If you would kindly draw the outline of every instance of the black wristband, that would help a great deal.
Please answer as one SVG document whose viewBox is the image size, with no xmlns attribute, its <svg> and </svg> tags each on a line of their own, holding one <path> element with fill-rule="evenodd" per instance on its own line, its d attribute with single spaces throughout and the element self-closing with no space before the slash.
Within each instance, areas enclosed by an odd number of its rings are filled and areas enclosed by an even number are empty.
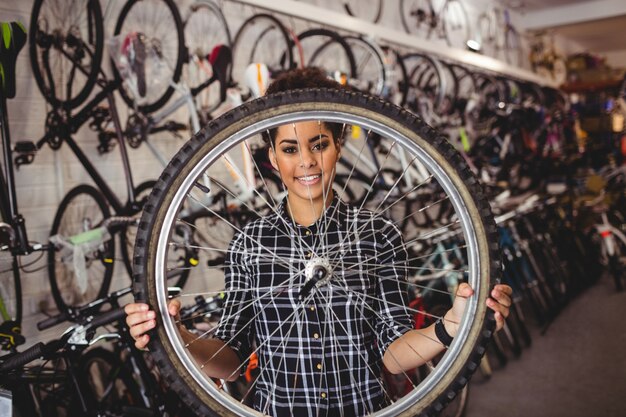
<svg viewBox="0 0 626 417">
<path fill-rule="evenodd" d="M 443 320 L 443 318 L 439 318 L 436 323 L 435 326 L 435 333 L 437 337 L 442 344 L 447 347 L 449 347 L 453 340 L 453 337 L 449 335 L 449 334 L 445 328 Z"/>
</svg>

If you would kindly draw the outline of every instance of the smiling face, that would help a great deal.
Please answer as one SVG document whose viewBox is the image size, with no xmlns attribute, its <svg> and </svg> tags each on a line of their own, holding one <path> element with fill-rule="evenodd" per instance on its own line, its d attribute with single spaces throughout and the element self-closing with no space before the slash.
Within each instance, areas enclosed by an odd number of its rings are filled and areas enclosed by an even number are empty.
<svg viewBox="0 0 626 417">
<path fill-rule="evenodd" d="M 289 207 L 295 220 L 302 224 L 306 223 L 311 224 L 321 215 L 323 209 L 329 205 L 333 196 L 332 185 L 335 174 L 335 167 L 340 155 L 340 150 L 331 130 L 323 123 L 315 121 L 308 121 L 279 127 L 269 153 L 270 161 L 279 174 L 288 191 L 288 199 Z"/>
</svg>

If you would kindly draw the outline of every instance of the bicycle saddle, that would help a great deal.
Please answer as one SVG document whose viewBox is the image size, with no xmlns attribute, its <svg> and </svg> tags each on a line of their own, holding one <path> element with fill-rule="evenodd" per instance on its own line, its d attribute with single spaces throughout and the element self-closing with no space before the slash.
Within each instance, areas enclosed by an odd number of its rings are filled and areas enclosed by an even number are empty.
<svg viewBox="0 0 626 417">
<path fill-rule="evenodd" d="M 15 70 L 17 57 L 21 49 L 26 44 L 27 33 L 25 27 L 19 22 L 0 22 L 0 30 L 1 34 L 0 45 L 0 76 L 2 83 L 2 93 L 7 98 L 11 98 L 15 97 L 16 89 Z"/>
<path fill-rule="evenodd" d="M 232 62 L 232 52 L 228 46 L 221 44 L 214 47 L 208 58 L 214 72 L 214 76 L 216 76 L 220 84 L 220 99 L 223 103 L 226 99 L 226 90 L 228 87 L 229 70 L 228 69 Z"/>
</svg>

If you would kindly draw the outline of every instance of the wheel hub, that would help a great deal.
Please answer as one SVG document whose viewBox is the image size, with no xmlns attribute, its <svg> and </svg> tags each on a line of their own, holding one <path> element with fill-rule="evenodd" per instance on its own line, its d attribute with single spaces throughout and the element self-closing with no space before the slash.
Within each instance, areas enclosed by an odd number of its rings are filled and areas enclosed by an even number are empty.
<svg viewBox="0 0 626 417">
<path fill-rule="evenodd" d="M 299 294 L 299 298 L 300 300 L 309 295 L 313 287 L 320 287 L 327 284 L 330 280 L 332 276 L 332 270 L 330 264 L 327 259 L 318 257 L 308 261 L 305 267 L 305 275 L 306 281 Z"/>
</svg>

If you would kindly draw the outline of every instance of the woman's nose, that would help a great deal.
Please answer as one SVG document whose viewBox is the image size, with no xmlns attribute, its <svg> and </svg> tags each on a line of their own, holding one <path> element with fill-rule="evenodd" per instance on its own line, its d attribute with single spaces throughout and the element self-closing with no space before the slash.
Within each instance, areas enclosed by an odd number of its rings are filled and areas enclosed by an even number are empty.
<svg viewBox="0 0 626 417">
<path fill-rule="evenodd" d="M 315 166 L 317 162 L 314 155 L 313 154 L 310 150 L 306 149 L 305 149 L 300 153 L 301 155 L 301 166 L 305 168 L 309 168 Z"/>
</svg>

